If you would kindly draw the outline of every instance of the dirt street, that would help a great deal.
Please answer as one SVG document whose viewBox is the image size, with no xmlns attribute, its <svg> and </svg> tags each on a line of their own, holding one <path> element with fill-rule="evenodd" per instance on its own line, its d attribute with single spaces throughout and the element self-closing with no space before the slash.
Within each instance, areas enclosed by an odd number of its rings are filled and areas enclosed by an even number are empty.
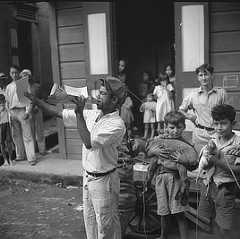
<svg viewBox="0 0 240 239">
<path fill-rule="evenodd" d="M 0 184 L 0 238 L 3 239 L 66 239 L 86 239 L 84 230 L 82 206 L 82 189 L 69 187 L 63 188 L 59 185 L 36 184 L 31 182 L 10 180 L 6 178 L 2 178 Z"/>
</svg>

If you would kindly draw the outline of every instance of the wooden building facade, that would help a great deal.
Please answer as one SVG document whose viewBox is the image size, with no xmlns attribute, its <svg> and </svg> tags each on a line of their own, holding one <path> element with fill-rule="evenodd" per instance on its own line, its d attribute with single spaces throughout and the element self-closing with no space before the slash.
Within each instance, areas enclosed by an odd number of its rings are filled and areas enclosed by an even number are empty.
<svg viewBox="0 0 240 239">
<path fill-rule="evenodd" d="M 35 3 L 26 3 L 14 1 L 4 1 L 0 3 L 0 30 L 1 34 L 0 41 L 0 72 L 9 73 L 9 67 L 13 64 L 17 65 L 22 69 L 26 68 L 31 69 L 35 79 L 41 83 L 43 90 L 47 95 L 51 88 L 52 84 L 52 72 L 50 51 L 49 32 L 49 6 L 47 2 Z"/>
<path fill-rule="evenodd" d="M 215 3 L 202 2 L 173 2 L 174 8 L 173 17 L 174 15 L 175 60 L 177 99 L 177 105 L 181 104 L 183 96 L 187 94 L 192 88 L 198 87 L 197 79 L 194 72 L 196 67 L 203 63 L 208 62 L 214 66 L 215 70 L 215 85 L 223 87 L 227 90 L 229 101 L 237 110 L 237 120 L 240 121 L 240 63 L 240 3 L 214 2 Z M 103 76 L 113 74 L 116 70 L 115 60 L 117 56 L 115 9 L 116 5 L 112 2 L 56 2 L 49 3 L 50 9 L 50 35 L 51 51 L 52 73 L 54 82 L 79 87 L 87 85 L 89 90 L 90 95 L 95 88 L 95 80 Z M 76 129 L 64 127 L 63 123 L 59 120 L 58 124 L 59 134 L 60 152 L 63 158 L 72 159 L 81 159 L 81 141 Z M 73 107 L 70 105 L 64 105 L 60 107 Z M 191 130 L 191 124 L 188 129 Z"/>
</svg>

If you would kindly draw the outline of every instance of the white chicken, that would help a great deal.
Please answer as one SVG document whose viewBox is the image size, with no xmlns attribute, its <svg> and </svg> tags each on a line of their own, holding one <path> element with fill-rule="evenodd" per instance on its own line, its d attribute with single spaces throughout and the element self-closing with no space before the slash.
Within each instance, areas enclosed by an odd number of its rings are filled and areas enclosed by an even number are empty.
<svg viewBox="0 0 240 239">
<path fill-rule="evenodd" d="M 200 160 L 198 168 L 198 174 L 196 179 L 196 183 L 197 182 L 199 178 L 203 172 L 203 171 L 207 169 L 206 173 L 206 177 L 208 181 L 212 176 L 215 170 L 215 168 L 214 166 L 210 167 L 209 162 L 209 158 L 213 155 L 219 154 L 215 143 L 213 142 L 215 141 L 210 140 L 205 148 L 201 151 L 200 156 Z M 206 168 L 211 167 L 208 169 Z"/>
</svg>

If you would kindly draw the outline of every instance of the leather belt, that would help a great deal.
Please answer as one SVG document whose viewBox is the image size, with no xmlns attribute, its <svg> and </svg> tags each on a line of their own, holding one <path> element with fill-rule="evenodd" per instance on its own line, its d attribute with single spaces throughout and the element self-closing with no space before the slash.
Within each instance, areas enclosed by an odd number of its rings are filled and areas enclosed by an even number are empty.
<svg viewBox="0 0 240 239">
<path fill-rule="evenodd" d="M 14 107 L 9 110 L 19 110 L 26 109 L 26 107 Z"/>
<path fill-rule="evenodd" d="M 196 124 L 196 126 L 197 128 L 204 129 L 208 131 L 213 131 L 214 129 L 215 128 L 206 127 L 199 124 Z"/>
<path fill-rule="evenodd" d="M 117 168 L 113 168 L 112 170 L 102 173 L 94 173 L 86 171 L 87 174 L 94 177 L 99 177 L 106 176 L 106 175 L 111 173 L 115 171 L 116 169 Z"/>
</svg>

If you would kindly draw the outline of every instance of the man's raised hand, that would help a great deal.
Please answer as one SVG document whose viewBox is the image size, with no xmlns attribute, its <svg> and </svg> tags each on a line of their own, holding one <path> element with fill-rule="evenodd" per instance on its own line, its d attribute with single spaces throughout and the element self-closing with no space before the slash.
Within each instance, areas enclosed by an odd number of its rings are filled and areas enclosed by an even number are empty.
<svg viewBox="0 0 240 239">
<path fill-rule="evenodd" d="M 85 106 L 86 100 L 87 99 L 83 96 L 76 96 L 72 98 L 72 101 L 75 105 L 76 103 L 75 109 L 75 113 L 78 114 L 82 114 Z"/>
</svg>

